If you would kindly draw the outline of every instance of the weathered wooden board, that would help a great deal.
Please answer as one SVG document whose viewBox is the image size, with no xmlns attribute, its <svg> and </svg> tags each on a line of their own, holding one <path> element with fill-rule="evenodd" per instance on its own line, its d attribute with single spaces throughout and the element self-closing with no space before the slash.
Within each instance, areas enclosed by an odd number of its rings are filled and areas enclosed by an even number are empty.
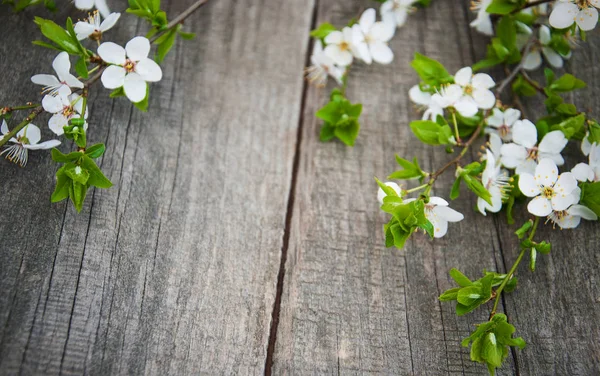
<svg viewBox="0 0 600 376">
<path fill-rule="evenodd" d="M 422 146 L 409 131 L 408 122 L 417 116 L 406 94 L 417 79 L 408 64 L 415 50 L 441 60 L 452 71 L 480 59 L 485 52 L 486 40 L 470 31 L 468 23 L 469 12 L 465 1 L 435 1 L 431 8 L 412 15 L 406 26 L 398 31 L 391 44 L 396 54 L 394 63 L 387 67 L 358 65 L 353 67 L 348 92 L 349 99 L 366 104 L 361 133 L 355 148 L 351 149 L 337 143 L 322 144 L 316 140 L 320 124 L 312 115 L 324 102 L 327 91 L 310 89 L 304 115 L 300 163 L 275 356 L 274 373 L 323 374 L 486 374 L 485 367 L 470 362 L 468 352 L 458 344 L 474 328 L 472 324 L 488 319 L 486 310 L 463 317 L 456 317 L 452 305 L 437 303 L 437 294 L 453 285 L 446 274 L 451 267 L 459 267 L 469 275 L 479 276 L 482 267 L 492 270 L 504 270 L 516 257 L 513 229 L 498 224 L 503 221 L 490 216 L 484 218 L 474 211 L 475 200 L 466 194 L 451 206 L 465 214 L 465 222 L 450 225 L 450 233 L 441 240 L 432 241 L 416 235 L 405 250 L 385 249 L 381 227 L 386 218 L 377 212 L 375 176 L 382 178 L 397 168 L 392 155 L 418 156 L 426 168 L 436 168 L 450 158 L 442 151 Z M 556 263 L 540 260 L 539 273 L 527 274 L 524 264 L 520 271 L 522 287 L 508 299 L 508 313 L 522 335 L 530 344 L 526 351 L 514 353 L 499 374 L 595 374 L 599 373 L 598 286 L 597 231 L 590 224 L 585 228 L 592 234 L 584 238 L 580 230 L 565 237 L 555 232 L 551 237 L 556 249 L 569 248 L 570 258 Z M 373 3 L 321 2 L 317 14 L 318 22 L 332 21 L 339 26 Z M 547 286 L 562 280 L 570 285 L 565 290 Z M 592 62 L 594 56 L 585 55 L 572 62 Z M 448 187 L 452 177 L 447 176 L 437 185 Z M 447 196 L 447 190 L 440 190 L 441 196 Z"/>
<path fill-rule="evenodd" d="M 12 374 L 260 374 L 264 368 L 276 283 L 302 94 L 302 70 L 308 44 L 312 2 L 262 2 L 212 1 L 186 22 L 186 28 L 199 34 L 194 42 L 178 42 L 164 64 L 164 79 L 152 87 L 150 113 L 140 113 L 124 99 L 110 100 L 105 89 L 91 101 L 90 141 L 106 143 L 108 152 L 100 163 L 115 185 L 114 189 L 93 192 L 80 215 L 68 204 L 49 204 L 56 168 L 47 152 L 32 153 L 27 169 L 0 162 L 0 195 L 3 208 L 0 226 L 0 374 Z M 27 46 L 38 34 L 31 18 L 43 9 L 14 15 L 3 5 L 0 17 L 0 65 L 4 73 L 0 95 L 2 104 L 17 104 L 38 96 L 39 90 L 27 81 L 32 74 L 51 71 L 52 52 Z M 123 42 L 147 29 L 128 15 L 110 33 L 111 39 Z M 172 1 L 168 9 L 172 17 L 187 7 L 192 1 Z M 63 21 L 67 13 L 80 17 L 69 4 L 68 10 L 51 17 Z M 114 1 L 113 10 L 125 10 L 126 1 Z M 49 137 L 44 119 L 37 121 Z"/>
</svg>

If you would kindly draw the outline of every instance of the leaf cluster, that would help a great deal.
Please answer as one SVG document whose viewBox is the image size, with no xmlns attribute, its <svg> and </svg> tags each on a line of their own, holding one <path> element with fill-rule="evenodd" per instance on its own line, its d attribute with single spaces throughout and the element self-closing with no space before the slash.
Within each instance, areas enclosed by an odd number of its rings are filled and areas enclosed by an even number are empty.
<svg viewBox="0 0 600 376">
<path fill-rule="evenodd" d="M 511 346 L 523 349 L 527 343 L 520 337 L 514 337 L 515 327 L 507 322 L 507 316 L 501 313 L 497 313 L 492 317 L 490 321 L 477 325 L 477 329 L 468 337 L 462 341 L 462 346 L 467 347 L 471 344 L 470 356 L 471 360 L 477 362 L 486 364 L 490 375 L 494 375 L 496 368 L 500 367 L 502 363 L 507 356 Z"/>
<path fill-rule="evenodd" d="M 461 316 L 472 311 L 489 301 L 493 296 L 492 288 L 501 285 L 507 274 L 502 274 L 484 271 L 484 276 L 478 280 L 472 281 L 457 269 L 453 268 L 449 273 L 459 287 L 455 287 L 447 290 L 439 296 L 439 301 L 456 301 L 456 311 L 457 315 Z M 510 292 L 514 290 L 517 284 L 517 278 L 513 276 L 509 280 L 505 286 L 503 291 Z"/>
<path fill-rule="evenodd" d="M 52 203 L 61 201 L 69 197 L 79 213 L 82 209 L 84 200 L 88 190 L 92 186 L 100 188 L 110 188 L 112 183 L 102 172 L 94 161 L 96 159 L 103 155 L 105 148 L 104 144 L 96 144 L 85 150 L 72 152 L 68 154 L 63 154 L 57 148 L 51 150 L 52 159 L 56 162 L 65 164 L 56 172 L 56 186 L 51 198 Z"/>
<path fill-rule="evenodd" d="M 390 179 L 408 180 L 415 179 L 419 179 L 422 183 L 422 180 L 428 175 L 419 167 L 418 161 L 416 157 L 414 157 L 412 162 L 411 162 L 396 155 L 396 160 L 398 164 L 402 167 L 402 169 L 394 172 L 387 177 Z"/>
<path fill-rule="evenodd" d="M 464 182 L 471 191 L 491 205 L 491 195 L 481 182 L 479 176 L 485 168 L 486 162 L 481 163 L 476 161 L 462 167 L 458 167 L 456 173 L 456 179 L 451 189 L 450 198 L 453 200 L 459 197 L 459 191 L 461 182 Z"/>
<path fill-rule="evenodd" d="M 320 134 L 320 140 L 324 142 L 332 139 L 337 138 L 345 144 L 349 146 L 353 146 L 358 135 L 360 128 L 359 118 L 362 111 L 362 104 L 352 104 L 344 95 L 341 90 L 335 88 L 330 95 L 330 101 L 324 106 L 316 112 L 316 116 L 324 121 Z"/>
</svg>

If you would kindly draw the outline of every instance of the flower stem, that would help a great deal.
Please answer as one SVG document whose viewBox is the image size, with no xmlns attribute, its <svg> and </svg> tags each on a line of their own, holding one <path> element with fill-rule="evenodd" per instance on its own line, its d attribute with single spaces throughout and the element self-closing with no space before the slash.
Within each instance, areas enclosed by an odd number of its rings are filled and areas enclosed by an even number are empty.
<svg viewBox="0 0 600 376">
<path fill-rule="evenodd" d="M 500 285 L 495 292 L 495 296 L 496 296 L 492 310 L 490 314 L 490 320 L 496 313 L 497 307 L 499 303 L 502 291 L 515 272 L 518 266 L 524 257 L 525 253 L 528 249 L 523 247 L 520 252 L 516 260 Z M 533 224 L 532 228 L 529 233 L 528 240 L 532 240 L 536 232 L 539 222 L 539 217 L 536 217 Z"/>
<path fill-rule="evenodd" d="M 455 112 L 452 112 L 452 116 L 456 140 L 459 145 L 461 142 L 461 140 L 459 134 L 457 121 Z"/>
<path fill-rule="evenodd" d="M 155 41 L 163 34 L 169 30 L 175 27 L 181 23 L 195 11 L 200 7 L 205 4 L 208 0 L 197 0 L 197 1 L 171 21 L 166 25 L 164 29 L 155 34 L 150 40 L 151 43 Z"/>
<path fill-rule="evenodd" d="M 406 191 L 407 195 L 409 193 L 412 193 L 423 189 L 428 187 L 429 185 L 429 183 L 427 183 L 411 189 L 407 190 Z"/>
<path fill-rule="evenodd" d="M 6 108 L 1 109 L 1 112 L 4 113 L 9 113 L 9 112 L 22 110 L 33 109 L 39 106 L 40 106 L 40 104 L 34 103 L 28 103 L 28 104 L 20 106 L 4 107 Z"/>
<path fill-rule="evenodd" d="M 0 139 L 0 147 L 7 143 L 11 138 L 15 137 L 18 132 L 26 126 L 31 123 L 34 118 L 41 113 L 43 109 L 42 106 L 38 106 L 20 123 L 11 131 L 7 133 L 4 137 Z"/>
</svg>

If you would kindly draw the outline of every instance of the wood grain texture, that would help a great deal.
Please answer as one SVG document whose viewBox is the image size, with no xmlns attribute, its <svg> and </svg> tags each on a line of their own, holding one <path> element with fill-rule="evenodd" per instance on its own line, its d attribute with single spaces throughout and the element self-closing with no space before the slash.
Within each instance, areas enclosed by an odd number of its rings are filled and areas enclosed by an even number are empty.
<svg viewBox="0 0 600 376">
<path fill-rule="evenodd" d="M 106 143 L 108 151 L 100 163 L 116 187 L 91 193 L 81 214 L 76 214 L 70 204 L 49 204 L 56 168 L 47 152 L 32 153 L 28 168 L 23 170 L 9 163 L 0 163 L 0 195 L 4 209 L 0 217 L 0 374 L 261 374 L 264 366 L 282 244 L 282 238 L 302 94 L 302 70 L 307 47 L 312 3 L 299 1 L 270 4 L 222 0 L 212 1 L 186 22 L 186 29 L 199 33 L 194 42 L 178 42 L 164 64 L 164 79 L 151 88 L 150 113 L 139 113 L 125 98 L 111 100 L 104 89 L 90 101 L 90 141 Z M 0 99 L 17 103 L 36 98 L 39 89 L 27 83 L 32 73 L 49 72 L 53 54 L 44 49 L 18 48 L 37 35 L 32 11 L 15 16 L 2 6 L 0 60 L 3 70 L 14 72 L 3 81 Z M 123 16 L 117 27 L 110 31 L 111 40 L 123 43 L 146 28 L 131 15 Z M 185 9 L 190 2 L 172 1 L 166 10 L 173 16 Z M 68 10 L 53 17 L 64 22 L 66 12 L 82 17 L 67 5 Z M 124 10 L 126 2 L 112 2 L 113 10 Z M 43 119 L 37 123 L 50 136 Z"/>
</svg>

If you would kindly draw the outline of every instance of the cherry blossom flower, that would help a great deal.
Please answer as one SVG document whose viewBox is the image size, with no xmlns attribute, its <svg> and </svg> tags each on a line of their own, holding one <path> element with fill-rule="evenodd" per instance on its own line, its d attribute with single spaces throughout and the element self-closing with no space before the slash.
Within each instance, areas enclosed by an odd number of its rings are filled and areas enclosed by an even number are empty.
<svg viewBox="0 0 600 376">
<path fill-rule="evenodd" d="M 502 140 L 498 134 L 494 133 L 490 133 L 488 143 L 487 142 L 488 149 L 493 155 L 495 159 L 496 163 L 501 165 L 501 148 L 503 144 Z M 487 153 L 484 157 L 485 158 L 487 157 Z"/>
<path fill-rule="evenodd" d="M 584 182 L 587 181 L 593 182 L 600 181 L 600 146 L 596 143 L 590 144 L 589 159 L 589 164 L 584 163 L 580 163 L 575 166 L 571 171 L 577 180 Z"/>
<path fill-rule="evenodd" d="M 26 166 L 28 159 L 28 151 L 31 150 L 50 149 L 57 146 L 61 143 L 59 140 L 51 140 L 40 143 L 41 137 L 41 133 L 39 128 L 33 124 L 30 123 L 18 132 L 15 137 L 12 138 L 8 141 L 14 144 L 6 147 L 0 154 L 1 155 L 5 154 L 5 158 L 13 162 L 18 164 L 22 167 Z M 9 131 L 6 121 L 3 120 L 0 129 L 3 137 L 10 132 Z"/>
<path fill-rule="evenodd" d="M 100 12 L 103 17 L 107 17 L 110 15 L 110 11 L 107 5 L 106 0 L 76 0 L 74 1 L 76 9 L 85 10 L 89 10 L 95 7 Z"/>
<path fill-rule="evenodd" d="M 116 23 L 120 17 L 120 13 L 111 13 L 103 22 L 100 15 L 97 11 L 89 15 L 87 21 L 80 21 L 75 24 L 74 28 L 78 40 L 82 40 L 86 38 L 89 38 L 93 40 L 98 41 L 102 38 L 102 34 L 112 28 Z"/>
<path fill-rule="evenodd" d="M 64 127 L 68 126 L 69 120 L 81 114 L 83 109 L 83 102 L 78 94 L 73 94 L 69 96 L 59 95 L 55 97 L 55 96 L 46 95 L 42 100 L 42 105 L 45 111 L 53 114 L 48 123 L 49 127 L 56 135 L 60 135 L 64 134 Z M 87 107 L 83 118 L 87 119 L 88 112 Z M 87 123 L 84 124 L 84 129 L 87 129 Z"/>
<path fill-rule="evenodd" d="M 577 188 L 577 181 L 571 172 L 567 172 L 559 175 L 557 164 L 551 159 L 545 158 L 540 160 L 539 164 L 535 169 L 535 175 L 524 173 L 520 174 L 519 181 L 519 188 L 524 195 L 534 199 L 528 203 L 527 210 L 532 214 L 541 217 L 549 216 L 553 211 L 562 211 L 566 209 L 575 202 L 574 192 Z"/>
<path fill-rule="evenodd" d="M 74 76 L 70 72 L 71 63 L 70 62 L 68 52 L 60 52 L 55 58 L 52 64 L 52 66 L 57 75 L 57 76 L 46 74 L 38 74 L 31 77 L 31 81 L 35 84 L 42 85 L 44 86 L 43 92 L 49 93 L 51 95 L 61 94 L 65 96 L 71 94 L 71 87 L 78 88 L 83 88 L 84 84 Z"/>
<path fill-rule="evenodd" d="M 586 132 L 581 144 L 581 149 L 582 153 L 586 156 L 588 156 L 591 150 L 592 143 L 590 143 L 589 138 L 589 132 Z"/>
<path fill-rule="evenodd" d="M 489 134 L 493 133 L 498 135 L 504 142 L 508 142 L 512 141 L 512 126 L 519 120 L 521 116 L 521 112 L 518 110 L 510 108 L 503 111 L 494 107 L 492 115 L 487 118 L 486 122 L 490 127 L 486 128 L 485 132 Z"/>
<path fill-rule="evenodd" d="M 403 26 L 406 21 L 408 14 L 412 12 L 414 9 L 413 5 L 416 0 L 388 0 L 383 3 L 380 8 L 380 13 L 384 22 L 388 22 L 398 27 Z"/>
<path fill-rule="evenodd" d="M 490 109 L 494 107 L 496 100 L 494 93 L 489 89 L 495 86 L 495 82 L 488 74 L 480 73 L 473 75 L 471 67 L 464 67 L 457 72 L 454 77 L 455 83 L 442 88 L 439 93 L 434 95 L 435 100 L 443 107 L 454 107 L 463 117 L 471 117 L 477 114 L 479 109 Z"/>
<path fill-rule="evenodd" d="M 507 198 L 507 190 L 509 187 L 509 178 L 507 172 L 501 169 L 501 166 L 496 161 L 496 159 L 490 150 L 486 150 L 486 166 L 482 174 L 482 183 L 491 196 L 491 205 L 480 197 L 477 200 L 477 206 L 479 211 L 485 216 L 486 214 L 486 210 L 493 213 L 496 213 L 500 211 L 502 207 L 502 201 Z"/>
<path fill-rule="evenodd" d="M 494 34 L 493 26 L 491 21 L 490 14 L 486 10 L 488 6 L 492 3 L 492 0 L 474 0 L 471 4 L 471 11 L 477 11 L 477 15 L 476 19 L 471 22 L 470 26 L 474 28 L 479 32 L 485 35 L 489 36 L 493 36 Z"/>
<path fill-rule="evenodd" d="M 354 44 L 354 40 L 359 38 L 359 35 L 354 35 L 361 30 L 359 30 L 348 27 L 344 27 L 341 31 L 331 31 L 325 38 L 326 46 L 324 50 L 325 55 L 332 59 L 335 64 L 344 67 L 350 65 L 353 60 L 355 49 Z"/>
<path fill-rule="evenodd" d="M 311 58 L 312 65 L 306 69 L 306 75 L 309 82 L 317 84 L 315 85 L 321 87 L 326 85 L 328 76 L 332 77 L 342 86 L 342 80 L 345 70 L 335 65 L 331 58 L 324 54 L 323 47 L 321 41 L 317 40 L 315 44 Z"/>
<path fill-rule="evenodd" d="M 447 232 L 449 222 L 458 222 L 464 219 L 464 215 L 456 210 L 450 208 L 448 202 L 442 198 L 434 196 L 431 196 L 428 203 L 425 206 L 424 215 L 432 224 L 434 228 L 434 238 L 442 238 Z M 404 200 L 405 204 L 411 202 L 417 199 L 412 198 Z"/>
<path fill-rule="evenodd" d="M 581 30 L 588 31 L 594 29 L 598 20 L 598 11 L 596 8 L 600 8 L 600 0 L 561 0 L 557 1 L 549 18 L 549 22 L 552 27 L 559 29 L 564 29 L 570 27 L 574 22 Z"/>
<path fill-rule="evenodd" d="M 573 190 L 572 196 L 574 201 L 572 205 L 566 209 L 561 211 L 556 211 L 554 210 L 548 215 L 547 220 L 552 222 L 554 228 L 554 225 L 558 225 L 562 229 L 568 229 L 577 227 L 581 221 L 582 218 L 588 220 L 597 220 L 598 218 L 596 214 L 592 210 L 585 206 L 579 204 L 581 193 L 581 189 L 577 187 L 577 188 Z"/>
<path fill-rule="evenodd" d="M 385 185 L 391 188 L 397 193 L 400 198 L 401 196 L 401 189 L 397 183 L 393 182 L 386 182 Z M 383 204 L 383 200 L 387 195 L 380 186 L 378 191 L 377 198 L 380 203 Z"/>
<path fill-rule="evenodd" d="M 421 120 L 425 120 L 429 119 L 433 121 L 436 121 L 438 115 L 443 116 L 443 109 L 437 101 L 433 100 L 431 93 L 421 91 L 419 85 L 414 85 L 409 91 L 409 98 L 416 104 L 421 108 L 425 109 Z"/>
<path fill-rule="evenodd" d="M 150 50 L 150 43 L 148 39 L 144 37 L 135 37 L 128 42 L 124 48 L 112 42 L 106 42 L 101 44 L 98 48 L 98 55 L 106 62 L 112 64 L 106 68 L 101 77 L 101 81 L 106 89 L 115 89 L 123 87 L 126 95 L 132 102 L 136 103 L 141 101 L 146 97 L 147 91 L 147 82 L 156 82 L 162 80 L 162 71 L 159 65 L 148 57 Z"/>
<path fill-rule="evenodd" d="M 353 29 L 360 29 L 361 33 L 356 32 L 355 35 L 358 36 L 358 40 L 354 40 L 355 45 L 359 55 L 364 62 L 369 64 L 373 61 L 383 64 L 388 64 L 392 62 L 394 55 L 387 43 L 394 36 L 395 30 L 395 24 L 386 22 L 376 22 L 376 11 L 372 7 L 363 12 L 358 23 L 353 26 Z"/>
<path fill-rule="evenodd" d="M 516 169 L 515 172 L 520 175 L 523 173 L 533 174 L 538 160 L 545 158 L 550 158 L 558 165 L 564 164 L 564 160 L 560 153 L 562 152 L 568 141 L 562 132 L 558 130 L 547 133 L 537 147 L 537 130 L 534 124 L 527 120 L 517 120 L 513 126 L 513 143 L 504 144 L 501 148 L 501 161 L 504 166 L 511 169 Z"/>
<path fill-rule="evenodd" d="M 534 46 L 531 50 L 525 57 L 523 61 L 523 68 L 527 70 L 537 70 L 542 64 L 542 54 L 550 65 L 555 68 L 562 68 L 564 64 L 563 59 L 564 58 L 568 59 L 570 55 L 568 56 L 562 56 L 549 46 L 552 38 L 550 29 L 546 26 L 542 25 L 539 30 L 539 44 Z"/>
</svg>

